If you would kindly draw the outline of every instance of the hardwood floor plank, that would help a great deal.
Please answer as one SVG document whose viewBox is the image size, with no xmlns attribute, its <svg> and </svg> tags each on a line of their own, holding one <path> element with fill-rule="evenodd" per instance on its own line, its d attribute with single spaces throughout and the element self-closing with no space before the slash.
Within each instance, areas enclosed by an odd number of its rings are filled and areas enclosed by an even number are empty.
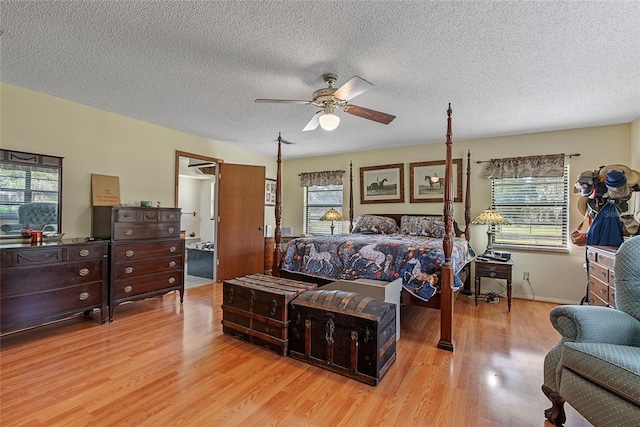
<svg viewBox="0 0 640 427">
<path fill-rule="evenodd" d="M 179 303 L 177 293 L 117 306 L 114 323 L 100 325 L 97 311 L 91 319 L 77 318 L 0 337 L 0 424 L 4 426 L 173 426 L 248 426 L 545 426 L 543 412 L 550 404 L 540 390 L 544 356 L 559 340 L 547 317 L 554 304 L 514 299 L 511 313 L 506 312 L 506 303 L 474 305 L 473 300 L 461 297 L 455 302 L 455 354 L 437 349 L 439 334 L 439 311 L 420 307 L 401 307 L 401 339 L 397 344 L 397 360 L 377 387 L 371 386 L 221 334 L 221 284 L 211 284 L 187 289 L 183 305 Z M 590 425 L 567 404 L 567 426 L 586 426 Z"/>
</svg>

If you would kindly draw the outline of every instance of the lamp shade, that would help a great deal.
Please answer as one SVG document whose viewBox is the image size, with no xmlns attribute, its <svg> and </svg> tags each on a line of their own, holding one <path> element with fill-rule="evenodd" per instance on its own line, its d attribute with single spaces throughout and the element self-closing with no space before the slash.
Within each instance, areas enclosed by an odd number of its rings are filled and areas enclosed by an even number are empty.
<svg viewBox="0 0 640 427">
<path fill-rule="evenodd" d="M 343 219 L 341 215 L 338 211 L 333 208 L 332 208 L 324 214 L 320 219 L 320 221 L 340 221 Z"/>
<path fill-rule="evenodd" d="M 477 216 L 472 222 L 472 224 L 477 224 L 500 225 L 511 225 L 501 214 L 496 211 L 492 209 L 486 209 Z"/>
<path fill-rule="evenodd" d="M 340 118 L 331 112 L 323 114 L 318 118 L 320 125 L 324 130 L 331 131 L 335 130 L 338 126 L 340 122 Z"/>
</svg>

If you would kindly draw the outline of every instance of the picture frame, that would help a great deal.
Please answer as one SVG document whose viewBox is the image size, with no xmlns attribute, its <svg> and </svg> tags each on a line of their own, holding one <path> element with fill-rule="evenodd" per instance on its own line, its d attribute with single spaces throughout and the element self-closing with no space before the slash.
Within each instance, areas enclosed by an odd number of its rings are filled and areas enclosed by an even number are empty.
<svg viewBox="0 0 640 427">
<path fill-rule="evenodd" d="M 360 204 L 389 203 L 404 203 L 404 164 L 402 163 L 365 167 L 360 167 Z"/>
<path fill-rule="evenodd" d="M 417 162 L 409 164 L 410 182 L 410 203 L 444 203 L 444 195 L 445 160 L 439 161 Z M 462 158 L 453 159 L 452 166 L 453 181 L 454 189 L 454 202 L 462 202 Z"/>
<path fill-rule="evenodd" d="M 265 187 L 265 206 L 275 206 L 276 198 L 276 185 L 277 181 L 274 179 L 266 178 Z"/>
</svg>

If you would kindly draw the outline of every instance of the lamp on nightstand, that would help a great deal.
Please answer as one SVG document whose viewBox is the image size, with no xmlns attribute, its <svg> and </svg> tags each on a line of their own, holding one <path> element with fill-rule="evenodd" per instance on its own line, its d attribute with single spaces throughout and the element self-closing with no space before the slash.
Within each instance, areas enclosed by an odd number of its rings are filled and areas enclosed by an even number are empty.
<svg viewBox="0 0 640 427">
<path fill-rule="evenodd" d="M 499 213 L 493 209 L 486 209 L 477 216 L 472 222 L 472 224 L 488 224 L 487 234 L 488 238 L 488 243 L 485 251 L 483 255 L 487 256 L 496 257 L 493 251 L 492 242 L 492 226 L 497 225 L 510 225 L 510 223 Z"/>
<path fill-rule="evenodd" d="M 333 208 L 332 208 L 324 214 L 320 219 L 320 221 L 331 221 L 331 225 L 330 227 L 332 236 L 334 233 L 334 221 L 342 221 L 343 219 L 341 215 L 338 211 Z"/>
</svg>

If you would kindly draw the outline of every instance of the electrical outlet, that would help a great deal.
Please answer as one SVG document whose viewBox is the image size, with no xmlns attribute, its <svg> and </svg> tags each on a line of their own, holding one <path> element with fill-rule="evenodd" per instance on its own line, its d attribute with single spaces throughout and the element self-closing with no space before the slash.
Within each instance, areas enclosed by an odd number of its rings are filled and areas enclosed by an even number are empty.
<svg viewBox="0 0 640 427">
<path fill-rule="evenodd" d="M 528 281 L 529 279 L 529 272 L 524 272 L 523 275 L 523 280 Z"/>
</svg>

